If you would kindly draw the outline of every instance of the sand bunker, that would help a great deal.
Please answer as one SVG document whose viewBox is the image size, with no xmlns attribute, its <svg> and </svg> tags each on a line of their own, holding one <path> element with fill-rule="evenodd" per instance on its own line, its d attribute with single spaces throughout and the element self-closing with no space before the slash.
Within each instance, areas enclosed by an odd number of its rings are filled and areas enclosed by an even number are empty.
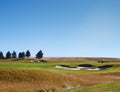
<svg viewBox="0 0 120 92">
<path fill-rule="evenodd" d="M 107 65 L 99 66 L 95 68 L 93 68 L 93 65 L 89 64 L 81 64 L 75 67 L 71 67 L 67 65 L 56 65 L 55 68 L 62 68 L 68 70 L 100 70 L 110 68 L 114 65 Z"/>
</svg>

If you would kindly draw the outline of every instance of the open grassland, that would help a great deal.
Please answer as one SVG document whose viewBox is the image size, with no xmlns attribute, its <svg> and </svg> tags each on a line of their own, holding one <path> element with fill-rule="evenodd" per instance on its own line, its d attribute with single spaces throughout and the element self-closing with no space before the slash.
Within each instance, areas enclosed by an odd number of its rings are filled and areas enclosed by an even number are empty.
<svg viewBox="0 0 120 92">
<path fill-rule="evenodd" d="M 65 92 L 120 92 L 120 82 L 111 82 L 113 83 L 108 83 L 95 85 L 91 86 L 84 86 L 77 89 L 69 90 Z"/>
<path fill-rule="evenodd" d="M 86 58 L 88 59 L 73 58 L 75 59 L 71 58 L 48 58 L 45 60 L 49 61 L 45 63 L 31 62 L 31 59 L 17 60 L 4 60 L 6 59 L 0 60 L 0 92 L 120 92 L 119 90 L 120 88 L 120 64 L 119 59 L 108 59 L 103 63 L 99 63 L 98 64 L 97 59 Z M 72 70 L 58 69 L 54 67 L 57 65 L 66 65 L 73 66 L 73 67 L 78 65 L 81 64 L 90 64 L 94 66 L 92 67 L 95 67 L 103 65 L 113 65 L 113 67 L 103 70 L 96 71 L 82 70 Z"/>
</svg>

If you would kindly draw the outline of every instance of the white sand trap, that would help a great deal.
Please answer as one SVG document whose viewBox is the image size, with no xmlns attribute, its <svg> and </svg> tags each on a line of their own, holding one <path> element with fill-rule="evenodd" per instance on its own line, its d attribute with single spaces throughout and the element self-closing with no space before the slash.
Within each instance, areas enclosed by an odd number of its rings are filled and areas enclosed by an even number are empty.
<svg viewBox="0 0 120 92">
<path fill-rule="evenodd" d="M 88 67 L 78 67 L 79 70 L 86 69 L 90 68 Z"/>
<path fill-rule="evenodd" d="M 96 68 L 92 69 L 93 68 L 89 68 L 85 70 L 102 70 L 100 68 Z"/>
<path fill-rule="evenodd" d="M 65 68 L 63 69 L 72 70 L 80 70 L 80 69 L 76 67 L 77 68 Z"/>
<path fill-rule="evenodd" d="M 88 69 L 88 67 L 70 67 L 58 65 L 56 65 L 55 68 L 62 68 L 68 70 L 77 70 Z"/>
<path fill-rule="evenodd" d="M 84 67 L 69 67 L 60 65 L 56 65 L 55 68 L 62 68 L 68 70 L 102 70 L 100 68 L 96 68 Z"/>
</svg>

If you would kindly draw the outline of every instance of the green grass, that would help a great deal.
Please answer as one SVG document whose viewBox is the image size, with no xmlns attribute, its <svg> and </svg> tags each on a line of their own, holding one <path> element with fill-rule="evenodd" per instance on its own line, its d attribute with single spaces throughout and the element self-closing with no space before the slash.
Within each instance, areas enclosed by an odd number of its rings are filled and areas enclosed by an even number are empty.
<svg viewBox="0 0 120 92">
<path fill-rule="evenodd" d="M 67 91 L 68 92 L 120 92 L 120 82 L 114 82 L 112 83 L 100 84 L 86 87 L 86 86 L 75 89 Z"/>
<path fill-rule="evenodd" d="M 109 62 L 103 63 L 98 63 L 95 61 L 90 61 L 92 62 L 88 61 L 81 62 L 79 61 L 69 61 L 71 62 L 67 61 L 66 62 L 62 61 L 50 61 L 46 63 L 31 63 L 30 60 L 22 60 L 18 61 L 17 62 L 15 61 L 13 62 L 9 61 L 5 62 L 4 60 L 4 62 L 0 62 L 0 68 L 15 69 L 27 69 L 36 70 L 34 69 L 38 70 L 43 69 L 52 71 L 57 72 L 73 73 L 77 74 L 82 73 L 98 73 L 113 72 L 120 72 L 120 62 L 111 62 L 107 63 Z M 108 65 L 113 65 L 113 67 L 108 69 L 96 71 L 80 70 L 76 71 L 78 70 L 71 70 L 59 69 L 55 68 L 55 65 L 60 65 L 62 64 L 72 66 L 76 66 L 80 64 L 91 64 L 95 66 Z"/>
<path fill-rule="evenodd" d="M 54 83 L 54 87 L 57 84 L 59 87 L 60 81 L 62 86 L 64 84 L 64 80 L 65 78 L 68 82 L 68 77 L 71 84 L 72 85 L 73 85 L 73 80 L 75 80 L 74 82 L 82 85 L 83 84 L 85 86 L 80 86 L 80 88 L 76 88 L 71 90 L 66 90 L 65 88 L 65 92 L 116 92 L 120 92 L 120 82 L 116 82 L 117 78 L 117 76 L 110 76 L 110 80 L 105 81 L 109 76 L 104 76 L 105 79 L 101 78 L 102 74 L 100 77 L 99 75 L 102 73 L 110 73 L 114 72 L 113 74 L 116 72 L 120 73 L 120 62 L 111 62 L 97 63 L 97 61 L 59 61 L 49 61 L 45 63 L 35 63 L 29 62 L 32 60 L 22 60 L 16 61 L 6 60 L 2 59 L 4 60 L 0 60 L 0 75 L 1 83 L 0 85 L 2 85 L 3 89 L 6 84 L 11 87 L 10 85 L 11 85 L 12 83 L 13 87 L 17 84 L 16 89 L 21 89 L 24 85 L 25 80 L 26 82 L 26 87 L 29 91 L 29 86 L 30 88 L 32 87 L 36 89 L 40 89 L 39 86 L 39 82 L 42 83 L 41 88 L 44 87 L 45 84 L 43 83 L 47 82 L 48 84 L 47 86 L 51 85 L 50 86 L 52 87 Z M 96 71 L 82 70 L 68 70 L 55 68 L 56 65 L 63 65 L 76 66 L 80 64 L 90 64 L 94 66 L 95 67 L 105 65 L 114 65 L 112 66 L 114 67 L 103 70 Z M 94 80 L 96 85 L 93 85 L 91 79 L 94 79 L 97 78 L 98 79 Z M 30 81 L 33 80 L 35 81 L 33 81 L 36 86 L 32 85 L 31 85 Z M 0 92 L 7 92 L 2 90 L 1 88 Z M 112 78 L 112 83 L 106 83 L 111 81 Z M 13 92 L 19 92 L 19 90 L 17 91 L 10 91 Z M 9 80 L 10 80 L 10 84 L 7 84 Z M 72 76 L 70 76 L 67 74 L 65 73 L 68 73 Z M 105 82 L 105 84 L 100 84 L 98 83 L 103 83 Z M 86 75 L 90 75 L 88 76 L 90 77 L 86 77 Z M 111 77 L 115 77 L 116 79 L 116 80 L 113 78 Z M 97 81 L 102 81 L 103 79 L 103 82 L 99 82 Z M 20 83 L 21 80 L 24 83 Z M 90 76 L 91 74 L 92 76 L 91 78 Z M 19 81 L 18 83 L 17 81 L 18 79 Z M 36 84 L 36 80 L 38 83 Z M 9 86 L 7 89 L 9 90 Z M 85 78 L 86 80 L 86 81 L 84 80 Z M 4 80 L 5 82 L 5 83 L 3 82 Z M 87 85 L 91 84 L 90 85 L 90 86 Z M 99 74 L 96 76 L 95 75 Z M 15 82 L 12 81 L 14 80 Z M 15 88 L 10 88 L 13 89 Z M 35 92 L 37 92 L 36 90 Z M 81 76 L 82 75 L 84 76 Z M 16 82 L 15 80 L 16 79 Z M 46 80 L 48 81 L 45 81 Z"/>
</svg>

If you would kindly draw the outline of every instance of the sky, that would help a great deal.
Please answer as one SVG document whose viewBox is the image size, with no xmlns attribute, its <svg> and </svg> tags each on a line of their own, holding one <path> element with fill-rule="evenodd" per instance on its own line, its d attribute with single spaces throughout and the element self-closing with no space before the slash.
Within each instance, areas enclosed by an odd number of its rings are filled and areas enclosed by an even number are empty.
<svg viewBox="0 0 120 92">
<path fill-rule="evenodd" d="M 34 57 L 36 53 L 40 50 L 42 50 L 44 54 L 44 57 L 115 57 L 120 58 L 120 0 L 0 0 L 0 51 L 3 51 L 4 55 L 7 51 L 11 51 L 15 50 L 17 53 L 23 51 L 30 50 L 31 53 L 33 57 Z"/>
</svg>

